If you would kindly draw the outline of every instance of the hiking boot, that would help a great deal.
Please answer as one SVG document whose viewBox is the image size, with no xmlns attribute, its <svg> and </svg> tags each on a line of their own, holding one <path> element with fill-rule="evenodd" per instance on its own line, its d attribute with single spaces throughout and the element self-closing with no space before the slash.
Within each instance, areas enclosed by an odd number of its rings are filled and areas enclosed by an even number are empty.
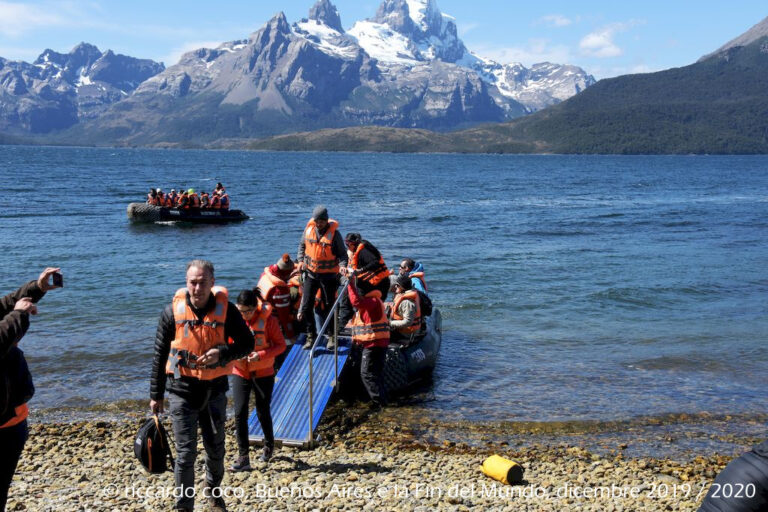
<svg viewBox="0 0 768 512">
<path fill-rule="evenodd" d="M 336 345 L 335 341 L 333 337 L 329 337 L 326 345 L 326 349 L 330 351 L 331 351 L 335 350 L 336 346 Z"/>
<path fill-rule="evenodd" d="M 249 454 L 244 456 L 239 456 L 236 461 L 229 469 L 233 472 L 251 471 L 252 470 L 249 459 Z"/>
<path fill-rule="evenodd" d="M 260 461 L 267 463 L 272 458 L 273 452 L 273 447 L 269 445 L 265 445 L 263 449 L 262 455 L 260 457 Z"/>
<path fill-rule="evenodd" d="M 207 500 L 209 508 L 211 512 L 227 512 L 226 504 L 221 496 L 217 497 L 209 497 Z"/>
<path fill-rule="evenodd" d="M 305 351 L 311 349 L 313 345 L 315 340 L 315 335 L 313 334 L 309 333 L 306 335 L 306 339 L 305 342 L 302 347 Z"/>
</svg>

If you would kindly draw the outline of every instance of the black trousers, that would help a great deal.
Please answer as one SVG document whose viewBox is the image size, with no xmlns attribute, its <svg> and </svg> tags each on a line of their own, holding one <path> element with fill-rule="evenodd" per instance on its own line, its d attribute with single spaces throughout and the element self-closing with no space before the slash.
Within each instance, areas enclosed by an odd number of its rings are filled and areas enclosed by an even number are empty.
<svg viewBox="0 0 768 512">
<path fill-rule="evenodd" d="M 388 278 L 382 280 L 376 285 L 371 285 L 368 281 L 358 280 L 357 285 L 359 292 L 364 295 L 374 290 L 379 290 L 382 295 L 381 300 L 385 303 L 389 290 L 390 282 Z M 339 326 L 342 330 L 354 315 L 354 311 L 351 305 L 348 294 L 346 294 L 342 300 L 339 307 Z"/>
<path fill-rule="evenodd" d="M 28 425 L 26 419 L 20 423 L 14 426 L 0 429 L 0 445 L 3 453 L 0 457 L 0 512 L 4 511 L 7 501 L 9 488 L 24 446 L 28 437 Z"/>
<path fill-rule="evenodd" d="M 362 349 L 361 364 L 361 379 L 373 403 L 384 406 L 387 402 L 386 391 L 383 381 L 383 371 L 387 349 L 383 347 L 372 347 Z"/>
<path fill-rule="evenodd" d="M 265 436 L 265 445 L 274 447 L 274 439 L 273 426 L 270 407 L 275 379 L 275 375 L 252 379 L 245 379 L 234 374 L 231 379 L 231 385 L 233 392 L 236 433 L 239 455 L 244 456 L 249 454 L 248 429 L 249 405 L 251 391 L 254 391 L 255 404 L 257 416 Z"/>
<path fill-rule="evenodd" d="M 302 291 L 302 297 L 299 312 L 302 316 L 302 327 L 304 332 L 316 334 L 317 330 L 315 323 L 313 311 L 314 311 L 315 296 L 318 290 L 322 290 L 321 294 L 322 308 L 322 316 L 324 317 L 330 309 L 335 300 L 335 295 L 339 285 L 338 274 L 315 274 L 307 272 L 304 279 Z"/>
</svg>

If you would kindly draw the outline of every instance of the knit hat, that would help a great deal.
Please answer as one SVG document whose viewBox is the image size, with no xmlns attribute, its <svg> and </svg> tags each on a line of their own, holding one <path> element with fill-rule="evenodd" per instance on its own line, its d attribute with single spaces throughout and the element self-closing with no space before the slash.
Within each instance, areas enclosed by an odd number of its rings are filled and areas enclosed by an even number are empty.
<svg viewBox="0 0 768 512">
<path fill-rule="evenodd" d="M 314 208 L 312 215 L 313 220 L 328 220 L 329 216 L 326 207 L 322 205 L 319 205 Z"/>
<path fill-rule="evenodd" d="M 291 258 L 289 254 L 285 253 L 276 263 L 278 269 L 282 272 L 288 272 L 294 269 L 294 263 Z"/>
<path fill-rule="evenodd" d="M 405 290 L 410 290 L 412 287 L 412 282 L 410 277 L 406 275 L 399 275 L 396 279 L 396 284 Z"/>
<path fill-rule="evenodd" d="M 351 233 L 347 233 L 345 238 L 345 242 L 351 242 L 356 244 L 361 242 L 362 239 L 360 234 L 359 233 L 349 232 Z"/>
</svg>

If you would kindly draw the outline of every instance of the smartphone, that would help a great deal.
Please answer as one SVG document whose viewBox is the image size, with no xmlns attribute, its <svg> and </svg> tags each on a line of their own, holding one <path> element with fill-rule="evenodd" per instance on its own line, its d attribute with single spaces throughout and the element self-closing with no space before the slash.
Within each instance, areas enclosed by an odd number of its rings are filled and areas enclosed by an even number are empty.
<svg viewBox="0 0 768 512">
<path fill-rule="evenodd" d="M 63 287 L 63 277 L 61 273 L 56 272 L 52 274 L 52 281 L 54 286 L 59 287 Z"/>
</svg>

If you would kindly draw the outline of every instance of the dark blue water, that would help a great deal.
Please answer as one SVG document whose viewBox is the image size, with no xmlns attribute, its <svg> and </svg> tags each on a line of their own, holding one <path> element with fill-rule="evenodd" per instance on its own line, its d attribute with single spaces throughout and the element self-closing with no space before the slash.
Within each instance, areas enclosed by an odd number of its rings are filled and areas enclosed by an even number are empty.
<svg viewBox="0 0 768 512">
<path fill-rule="evenodd" d="M 444 342 L 431 399 L 422 406 L 448 419 L 514 420 L 612 419 L 669 412 L 763 412 L 768 404 L 768 314 L 768 157 L 465 156 L 449 155 L 305 154 L 72 148 L 0 147 L 0 175 L 4 184 L 0 288 L 7 291 L 36 276 L 45 265 L 60 265 L 65 275 L 66 289 L 49 293 L 23 342 L 39 390 L 33 402 L 36 408 L 82 406 L 147 397 L 154 335 L 160 311 L 184 281 L 184 265 L 191 258 L 203 257 L 215 262 L 217 282 L 235 290 L 254 285 L 263 267 L 285 252 L 295 253 L 302 229 L 315 203 L 325 203 L 343 231 L 358 231 L 378 246 L 391 266 L 407 255 L 424 262 L 433 298 L 444 314 Z M 149 187 L 211 189 L 218 180 L 226 184 L 234 206 L 253 216 L 248 222 L 226 226 L 130 225 L 124 209 L 129 202 L 143 200 Z"/>
</svg>

